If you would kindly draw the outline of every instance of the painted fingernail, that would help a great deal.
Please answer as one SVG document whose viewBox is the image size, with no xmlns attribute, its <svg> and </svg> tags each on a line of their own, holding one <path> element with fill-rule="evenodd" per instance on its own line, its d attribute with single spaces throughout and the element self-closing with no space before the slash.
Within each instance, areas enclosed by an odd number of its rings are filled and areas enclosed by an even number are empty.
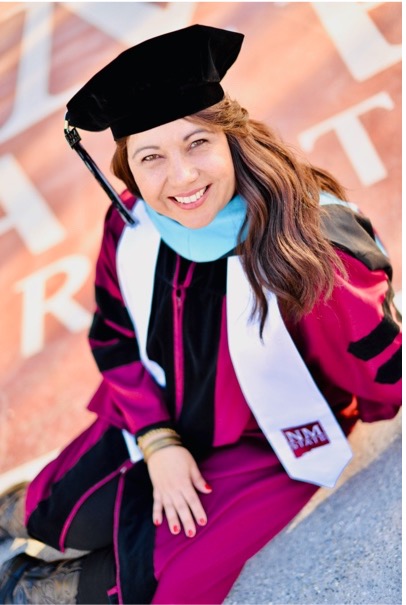
<svg viewBox="0 0 406 605">
<path fill-rule="evenodd" d="M 199 524 L 202 525 L 206 525 L 207 521 L 203 518 L 202 518 L 200 519 L 199 520 Z"/>
<path fill-rule="evenodd" d="M 206 489 L 212 491 L 212 487 L 208 484 L 206 482 L 205 487 Z"/>
<path fill-rule="evenodd" d="M 154 521 L 154 525 L 157 526 L 161 525 L 160 524 L 159 520 L 155 519 Z"/>
<path fill-rule="evenodd" d="M 193 537 L 195 534 L 196 533 L 192 530 L 188 530 L 187 534 L 189 538 L 190 537 Z"/>
<path fill-rule="evenodd" d="M 178 526 L 176 525 L 174 526 L 173 527 L 173 532 L 177 534 L 177 532 L 178 534 L 180 530 Z"/>
</svg>

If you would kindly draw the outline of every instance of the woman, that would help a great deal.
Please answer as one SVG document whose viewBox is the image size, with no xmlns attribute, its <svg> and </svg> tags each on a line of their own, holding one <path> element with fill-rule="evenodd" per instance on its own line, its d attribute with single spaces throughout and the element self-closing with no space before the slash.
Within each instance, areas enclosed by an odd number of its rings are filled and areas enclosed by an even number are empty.
<svg viewBox="0 0 406 605">
<path fill-rule="evenodd" d="M 30 484 L 26 498 L 24 525 L 20 517 L 25 489 L 18 487 L 2 497 L 0 525 L 5 536 L 27 534 L 63 551 L 67 547 L 91 552 L 73 560 L 48 564 L 22 554 L 2 566 L 1 595 L 4 603 L 222 603 L 246 561 L 288 524 L 321 485 L 332 485 L 351 456 L 343 431 L 347 435 L 358 419 L 369 422 L 394 417 L 400 405 L 399 325 L 392 302 L 391 271 L 387 258 L 376 246 L 370 224 L 346 205 L 344 190 L 330 174 L 303 163 L 262 124 L 249 118 L 247 112 L 223 93 L 219 82 L 238 56 L 242 35 L 195 25 L 145 42 L 122 54 L 87 83 L 68 104 L 68 121 L 91 131 L 110 127 L 118 144 L 111 167 L 127 188 L 120 203 L 135 226 L 128 227 L 113 207 L 108 211 L 96 274 L 96 310 L 90 336 L 92 351 L 104 379 L 89 406 L 98 420 L 72 443 Z"/>
</svg>

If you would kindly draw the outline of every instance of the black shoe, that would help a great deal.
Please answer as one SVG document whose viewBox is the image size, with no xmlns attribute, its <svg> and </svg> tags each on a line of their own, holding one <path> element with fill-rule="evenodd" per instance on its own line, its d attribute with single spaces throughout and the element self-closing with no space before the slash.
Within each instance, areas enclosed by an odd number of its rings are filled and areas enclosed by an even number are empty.
<svg viewBox="0 0 406 605">
<path fill-rule="evenodd" d="M 14 589 L 24 572 L 30 565 L 32 558 L 24 553 L 23 553 L 6 561 L 0 568 L 0 604 L 4 604 L 13 603 L 12 597 Z"/>
<path fill-rule="evenodd" d="M 0 604 L 5 605 L 16 603 L 23 604 L 50 604 L 73 605 L 76 601 L 80 572 L 82 568 L 82 558 L 77 559 L 48 562 L 35 558 L 23 553 L 5 562 L 0 568 Z"/>
</svg>

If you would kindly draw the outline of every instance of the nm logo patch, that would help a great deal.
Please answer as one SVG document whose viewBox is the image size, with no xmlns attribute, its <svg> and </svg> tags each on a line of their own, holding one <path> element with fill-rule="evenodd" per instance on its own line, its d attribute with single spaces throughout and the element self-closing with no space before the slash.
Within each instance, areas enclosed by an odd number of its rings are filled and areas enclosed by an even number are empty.
<svg viewBox="0 0 406 605">
<path fill-rule="evenodd" d="M 286 429 L 281 429 L 288 443 L 296 458 L 298 458 L 315 448 L 327 445 L 330 441 L 326 433 L 318 420 L 311 423 Z"/>
</svg>

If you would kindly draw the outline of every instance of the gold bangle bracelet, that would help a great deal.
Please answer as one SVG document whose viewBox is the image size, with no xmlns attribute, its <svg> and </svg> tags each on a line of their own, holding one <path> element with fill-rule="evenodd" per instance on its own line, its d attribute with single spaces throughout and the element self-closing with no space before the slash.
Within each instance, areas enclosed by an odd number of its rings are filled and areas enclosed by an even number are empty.
<svg viewBox="0 0 406 605">
<path fill-rule="evenodd" d="M 169 437 L 165 437 L 155 440 L 143 448 L 142 451 L 144 454 L 152 449 L 158 448 L 160 445 L 167 444 L 181 444 L 181 440 L 172 436 L 171 437 L 167 436 Z"/>
<path fill-rule="evenodd" d="M 156 435 L 157 437 L 160 436 L 164 437 L 167 436 L 171 436 L 176 437 L 180 439 L 180 437 L 176 431 L 168 427 L 168 428 L 163 427 L 161 428 L 153 429 L 144 434 L 137 439 L 137 444 L 142 451 L 144 442 L 149 440 L 149 438 Z"/>
<path fill-rule="evenodd" d="M 157 440 L 145 447 L 143 451 L 144 461 L 147 462 L 152 454 L 157 451 L 164 448 L 172 446 L 182 446 L 180 439 L 176 439 L 172 437 L 167 437 L 169 438 L 164 438 Z"/>
</svg>

